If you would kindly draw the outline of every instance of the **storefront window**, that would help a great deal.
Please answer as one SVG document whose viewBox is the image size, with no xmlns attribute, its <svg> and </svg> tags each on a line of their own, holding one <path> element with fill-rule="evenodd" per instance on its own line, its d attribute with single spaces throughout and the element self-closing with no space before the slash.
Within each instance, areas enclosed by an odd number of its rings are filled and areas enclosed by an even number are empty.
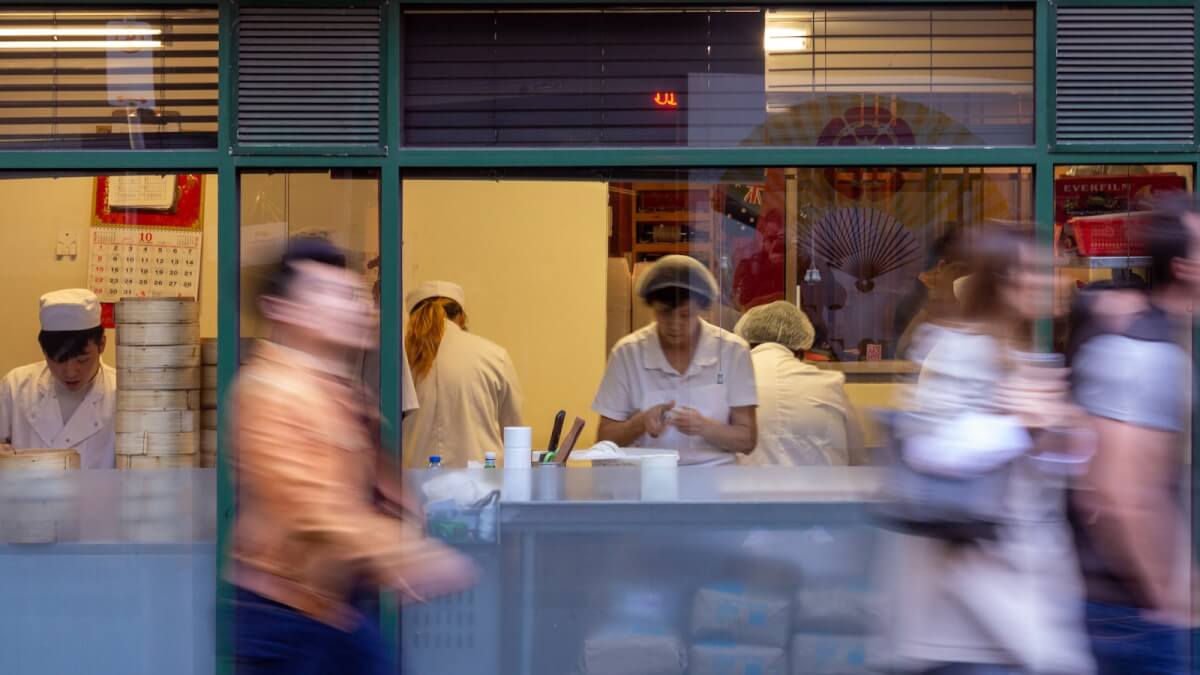
<svg viewBox="0 0 1200 675">
<path fill-rule="evenodd" d="M 1033 8 L 1028 6 L 982 6 L 978 7 L 823 9 L 800 6 L 773 9 L 501 10 L 477 11 L 413 10 L 405 13 L 403 122 L 406 144 L 417 146 L 635 145 L 642 146 L 802 146 L 1031 145 L 1033 137 Z"/>
<path fill-rule="evenodd" d="M 158 672 L 209 672 L 214 668 L 209 607 L 216 592 L 216 472 L 218 409 L 216 389 L 218 180 L 213 173 L 117 174 L 0 177 L 0 249 L 7 253 L 0 275 L 7 321 L 0 358 L 0 579 L 0 602 L 17 621 L 5 622 L 0 670 L 35 675 L 76 671 L 128 672 L 132 661 Z M 70 650 L 47 647 L 46 625 L 57 634 L 82 636 Z M 97 631 L 97 615 L 121 630 Z"/>
<path fill-rule="evenodd" d="M 217 134 L 217 9 L 175 9 L 147 10 L 86 9 L 6 10 L 0 13 L 0 134 L 0 149 L 37 148 L 70 149 L 158 149 L 215 147 Z"/>
<path fill-rule="evenodd" d="M 1066 313 L 1076 291 L 1092 284 L 1114 284 L 1138 287 L 1152 286 L 1156 281 L 1149 273 L 1149 260 L 1137 236 L 1137 228 L 1146 221 L 1156 196 L 1171 192 L 1192 191 L 1194 183 L 1194 167 L 1190 165 L 1067 165 L 1055 167 L 1055 207 L 1054 240 L 1057 274 L 1059 278 L 1057 303 L 1060 313 Z M 1059 348 L 1066 349 L 1067 331 L 1065 323 L 1060 323 L 1055 332 Z"/>
<path fill-rule="evenodd" d="M 259 312 L 258 297 L 285 252 L 290 238 L 315 237 L 330 241 L 346 254 L 348 268 L 365 276 L 367 286 L 375 288 L 378 302 L 379 258 L 379 188 L 377 171 L 345 171 L 248 173 L 241 174 L 241 331 L 243 340 L 242 359 L 253 353 L 253 339 L 270 337 L 270 329 Z M 355 368 L 374 392 L 379 388 L 378 351 L 355 355 Z"/>
<path fill-rule="evenodd" d="M 748 309 L 780 300 L 801 308 L 813 326 L 813 343 L 803 351 L 807 364 L 847 373 L 849 397 L 863 408 L 889 402 L 897 381 L 914 370 L 901 356 L 931 294 L 950 292 L 954 268 L 943 249 L 948 234 L 987 226 L 991 221 L 1030 222 L 1033 214 L 1032 171 L 1027 168 L 936 167 L 840 167 L 662 171 L 613 171 L 604 178 L 512 174 L 500 180 L 410 177 L 404 181 L 404 287 L 409 290 L 431 280 L 450 281 L 463 287 L 470 330 L 507 350 L 523 392 L 522 419 L 534 427 L 535 448 L 548 442 L 556 410 L 587 419 L 589 443 L 600 419 L 591 410 L 617 342 L 654 322 L 655 310 L 637 295 L 638 284 L 660 258 L 676 253 L 699 261 L 716 282 L 717 292 L 703 319 L 731 333 Z M 405 447 L 405 453 L 425 453 L 426 447 Z"/>
</svg>

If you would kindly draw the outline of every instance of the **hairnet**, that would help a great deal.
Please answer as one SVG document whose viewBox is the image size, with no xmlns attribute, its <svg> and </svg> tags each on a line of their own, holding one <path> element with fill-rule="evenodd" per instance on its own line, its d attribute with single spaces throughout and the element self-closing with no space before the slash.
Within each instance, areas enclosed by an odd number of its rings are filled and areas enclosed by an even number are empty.
<svg viewBox="0 0 1200 675">
<path fill-rule="evenodd" d="M 711 302 L 717 302 L 718 292 L 716 280 L 708 269 L 696 259 L 682 255 L 667 255 L 657 261 L 642 275 L 637 288 L 637 295 L 644 300 L 652 293 L 661 289 L 674 287 L 686 290 L 693 294 L 707 298 Z"/>
<path fill-rule="evenodd" d="M 814 341 L 815 333 L 813 326 L 803 311 L 788 302 L 777 301 L 769 304 L 754 307 L 744 314 L 735 327 L 735 333 L 751 344 L 779 343 L 793 351 L 810 349 Z"/>
</svg>

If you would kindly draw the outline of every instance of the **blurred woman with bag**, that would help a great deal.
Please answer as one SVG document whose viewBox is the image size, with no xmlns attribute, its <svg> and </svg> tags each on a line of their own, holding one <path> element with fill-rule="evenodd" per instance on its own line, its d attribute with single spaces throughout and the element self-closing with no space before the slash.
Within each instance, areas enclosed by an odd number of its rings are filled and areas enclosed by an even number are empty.
<svg viewBox="0 0 1200 675">
<path fill-rule="evenodd" d="M 908 410 L 896 420 L 894 450 L 897 462 L 886 480 L 897 516 L 884 526 L 906 523 L 895 542 L 895 554 L 884 556 L 892 582 L 891 651 L 901 672 L 981 675 L 1026 673 L 1062 675 L 1093 672 L 1080 609 L 1081 588 L 1070 533 L 1064 518 L 1064 467 L 1078 466 L 1087 437 L 1070 431 L 1081 416 L 1068 400 L 1065 368 L 1044 366 L 1044 355 L 1030 354 L 1033 320 L 1049 316 L 1053 296 L 1050 264 L 1026 233 L 990 226 L 965 242 L 970 274 L 955 314 L 939 321 L 942 329 L 927 334 L 929 344 Z"/>
</svg>

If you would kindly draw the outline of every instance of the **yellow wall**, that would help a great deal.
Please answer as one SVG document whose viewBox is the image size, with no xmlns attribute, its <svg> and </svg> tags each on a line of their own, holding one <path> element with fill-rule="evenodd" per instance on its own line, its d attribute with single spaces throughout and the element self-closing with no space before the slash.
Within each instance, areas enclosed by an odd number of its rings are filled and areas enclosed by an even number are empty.
<svg viewBox="0 0 1200 675">
<path fill-rule="evenodd" d="M 403 187 L 403 282 L 406 292 L 419 282 L 435 279 L 455 281 L 464 287 L 471 330 L 505 347 L 511 354 L 525 394 L 524 423 L 533 427 L 535 448 L 545 447 L 555 412 L 565 408 L 569 421 L 578 415 L 588 421 L 583 437 L 590 445 L 598 421 L 589 408 L 602 375 L 606 359 L 605 340 L 607 236 L 607 184 L 602 182 L 470 181 L 407 180 Z"/>
<path fill-rule="evenodd" d="M 89 233 L 92 209 L 93 177 L 70 177 L 63 178 L 0 179 L 0 255 L 4 256 L 0 269 L 0 306 L 4 311 L 4 329 L 0 331 L 0 373 L 43 358 L 36 338 L 39 329 L 37 299 L 48 290 L 72 287 L 86 287 Z M 202 336 L 216 336 L 217 181 L 215 175 L 208 175 L 204 185 L 204 232 L 200 295 Z M 55 245 L 60 231 L 73 231 L 79 243 L 79 255 L 74 258 L 55 259 Z M 110 331 L 106 362 L 115 366 L 115 344 Z"/>
</svg>

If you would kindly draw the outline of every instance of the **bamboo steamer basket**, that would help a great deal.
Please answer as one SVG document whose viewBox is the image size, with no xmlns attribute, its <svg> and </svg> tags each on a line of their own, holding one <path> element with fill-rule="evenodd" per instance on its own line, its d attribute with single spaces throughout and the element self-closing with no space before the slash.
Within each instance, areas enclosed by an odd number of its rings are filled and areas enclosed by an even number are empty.
<svg viewBox="0 0 1200 675">
<path fill-rule="evenodd" d="M 162 433 L 147 432 L 126 432 L 115 434 L 115 452 L 119 455 L 151 455 L 155 456 L 189 454 L 196 454 L 199 450 L 199 435 L 194 432 Z"/>
<path fill-rule="evenodd" d="M 75 470 L 80 468 L 81 464 L 79 453 L 72 449 L 25 449 L 11 451 L 5 450 L 0 452 L 0 472 L 7 471 L 52 471 Z"/>
<path fill-rule="evenodd" d="M 200 457 L 200 468 L 216 468 L 217 464 L 217 458 L 215 454 L 207 453 L 201 453 Z"/>
<path fill-rule="evenodd" d="M 115 320 L 117 324 L 196 324 L 199 318 L 199 307 L 196 301 L 189 299 L 167 298 L 124 298 L 115 306 Z"/>
<path fill-rule="evenodd" d="M 152 368 L 161 367 L 180 368 L 201 366 L 201 347 L 196 344 L 181 344 L 177 345 L 149 346 L 117 346 L 117 366 L 123 368 Z"/>
<path fill-rule="evenodd" d="M 199 340 L 199 326 L 195 323 L 165 324 L 130 324 L 117 324 L 116 333 L 118 347 L 123 346 L 152 346 L 194 344 Z"/>
<path fill-rule="evenodd" d="M 116 409 L 120 411 L 154 411 L 177 410 L 196 410 L 200 408 L 201 399 L 200 390 L 117 390 Z"/>
<path fill-rule="evenodd" d="M 218 407 L 219 400 L 216 388 L 205 388 L 200 390 L 200 407 L 203 409 L 213 409 Z"/>
<path fill-rule="evenodd" d="M 218 347 L 216 338 L 205 338 L 201 340 L 201 362 L 205 365 L 218 365 Z"/>
<path fill-rule="evenodd" d="M 219 420 L 219 414 L 217 409 L 205 409 L 201 411 L 201 429 L 208 430 L 215 430 L 218 428 Z"/>
<path fill-rule="evenodd" d="M 164 411 L 117 411 L 115 417 L 115 433 L 135 432 L 168 433 L 191 432 L 197 431 L 199 412 L 191 410 L 168 410 Z"/>
<path fill-rule="evenodd" d="M 117 385 L 119 390 L 178 390 L 199 389 L 201 382 L 201 368 L 117 368 Z"/>
<path fill-rule="evenodd" d="M 200 442 L 199 449 L 201 454 L 215 454 L 218 449 L 218 431 L 214 429 L 202 429 L 200 433 Z"/>
<path fill-rule="evenodd" d="M 201 380 L 203 388 L 213 389 L 217 389 L 217 374 L 218 368 L 214 365 L 206 365 L 201 367 L 202 373 Z"/>
<path fill-rule="evenodd" d="M 162 456 L 136 455 L 117 455 L 116 460 L 116 468 L 123 470 L 180 468 L 193 468 L 198 465 L 199 457 L 193 453 L 185 455 L 166 455 Z"/>
</svg>

